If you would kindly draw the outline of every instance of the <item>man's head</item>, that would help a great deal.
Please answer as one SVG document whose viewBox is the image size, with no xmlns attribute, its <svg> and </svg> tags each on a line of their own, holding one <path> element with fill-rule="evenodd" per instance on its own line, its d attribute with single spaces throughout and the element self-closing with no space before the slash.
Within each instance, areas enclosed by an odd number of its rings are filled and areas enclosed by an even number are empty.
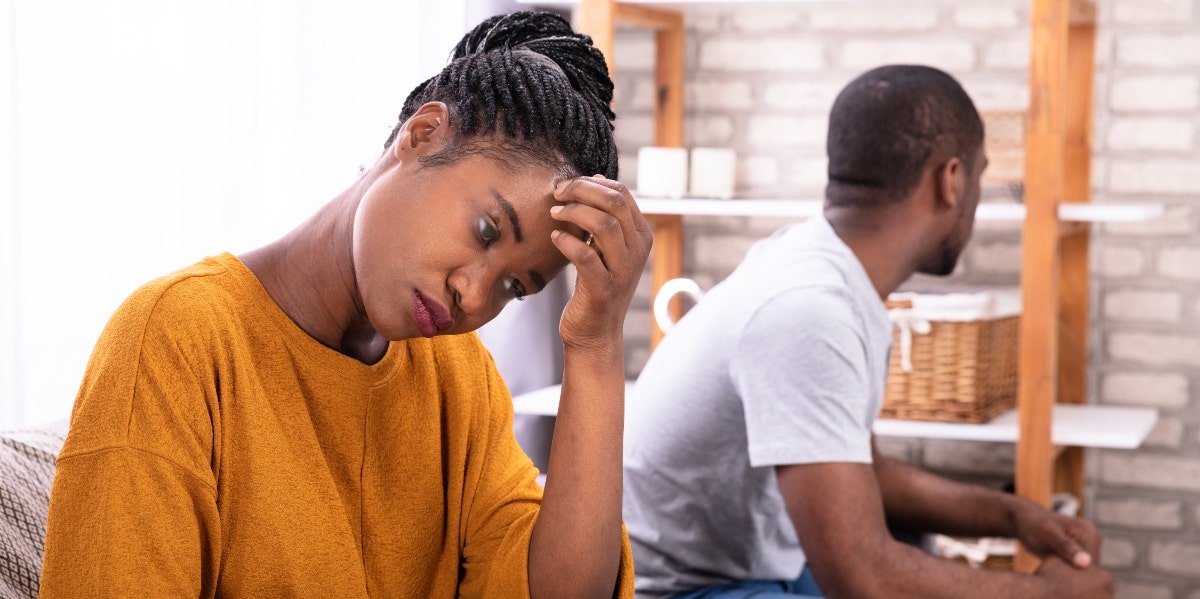
<svg viewBox="0 0 1200 599">
<path fill-rule="evenodd" d="M 929 208 L 931 232 L 936 237 L 917 265 L 917 271 L 933 274 L 950 274 L 970 235 L 980 194 L 980 177 L 987 162 L 983 151 L 984 125 L 969 96 L 951 76 L 934 68 L 911 65 L 891 65 L 873 69 L 850 82 L 838 96 L 831 111 L 827 147 L 829 161 L 826 200 L 829 207 L 869 210 L 915 201 Z"/>
</svg>

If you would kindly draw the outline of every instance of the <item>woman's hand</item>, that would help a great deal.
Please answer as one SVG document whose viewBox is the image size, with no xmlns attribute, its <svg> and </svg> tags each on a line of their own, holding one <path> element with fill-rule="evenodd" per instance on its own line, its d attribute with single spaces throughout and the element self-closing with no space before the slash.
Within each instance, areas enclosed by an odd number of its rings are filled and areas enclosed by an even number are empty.
<svg viewBox="0 0 1200 599">
<path fill-rule="evenodd" d="M 556 187 L 555 198 L 562 203 L 552 209 L 552 218 L 573 224 L 592 234 L 591 244 L 564 232 L 556 232 L 552 241 L 576 268 L 578 275 L 574 294 L 566 306 L 560 324 L 560 333 L 565 345 L 572 347 L 598 347 L 620 337 L 625 316 L 642 273 L 652 244 L 652 235 L 648 224 L 625 185 L 598 175 L 561 181 Z"/>
</svg>

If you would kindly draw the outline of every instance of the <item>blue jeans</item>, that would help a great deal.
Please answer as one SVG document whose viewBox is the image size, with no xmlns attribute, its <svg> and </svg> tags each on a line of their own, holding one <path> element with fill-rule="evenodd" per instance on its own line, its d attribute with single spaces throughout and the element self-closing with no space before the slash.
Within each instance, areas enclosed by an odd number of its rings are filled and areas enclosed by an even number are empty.
<svg viewBox="0 0 1200 599">
<path fill-rule="evenodd" d="M 791 581 L 741 581 L 706 587 L 678 595 L 676 599 L 796 599 L 802 598 L 815 599 L 823 598 L 810 571 L 806 565 L 799 578 Z"/>
</svg>

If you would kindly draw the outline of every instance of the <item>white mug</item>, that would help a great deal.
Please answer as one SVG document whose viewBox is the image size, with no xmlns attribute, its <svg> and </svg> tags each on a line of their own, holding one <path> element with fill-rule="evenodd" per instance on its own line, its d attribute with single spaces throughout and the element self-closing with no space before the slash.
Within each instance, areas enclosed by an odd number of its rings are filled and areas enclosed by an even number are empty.
<svg viewBox="0 0 1200 599">
<path fill-rule="evenodd" d="M 698 302 L 704 297 L 704 292 L 694 280 L 686 278 L 676 278 L 667 281 L 661 286 L 653 299 L 652 306 L 652 314 L 659 329 L 665 334 L 675 323 L 671 316 L 669 308 L 671 300 L 680 293 L 690 296 L 693 300 Z"/>
</svg>

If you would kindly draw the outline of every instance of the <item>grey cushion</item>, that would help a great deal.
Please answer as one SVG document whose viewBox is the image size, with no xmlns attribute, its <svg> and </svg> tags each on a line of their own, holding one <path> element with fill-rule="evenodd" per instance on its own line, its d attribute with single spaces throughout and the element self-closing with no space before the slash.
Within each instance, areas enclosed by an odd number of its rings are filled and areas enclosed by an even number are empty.
<svg viewBox="0 0 1200 599">
<path fill-rule="evenodd" d="M 68 424 L 64 421 L 41 428 L 0 433 L 0 597 L 8 598 L 37 597 L 43 551 L 49 496 L 55 470 L 55 461 L 65 437 Z"/>
</svg>

